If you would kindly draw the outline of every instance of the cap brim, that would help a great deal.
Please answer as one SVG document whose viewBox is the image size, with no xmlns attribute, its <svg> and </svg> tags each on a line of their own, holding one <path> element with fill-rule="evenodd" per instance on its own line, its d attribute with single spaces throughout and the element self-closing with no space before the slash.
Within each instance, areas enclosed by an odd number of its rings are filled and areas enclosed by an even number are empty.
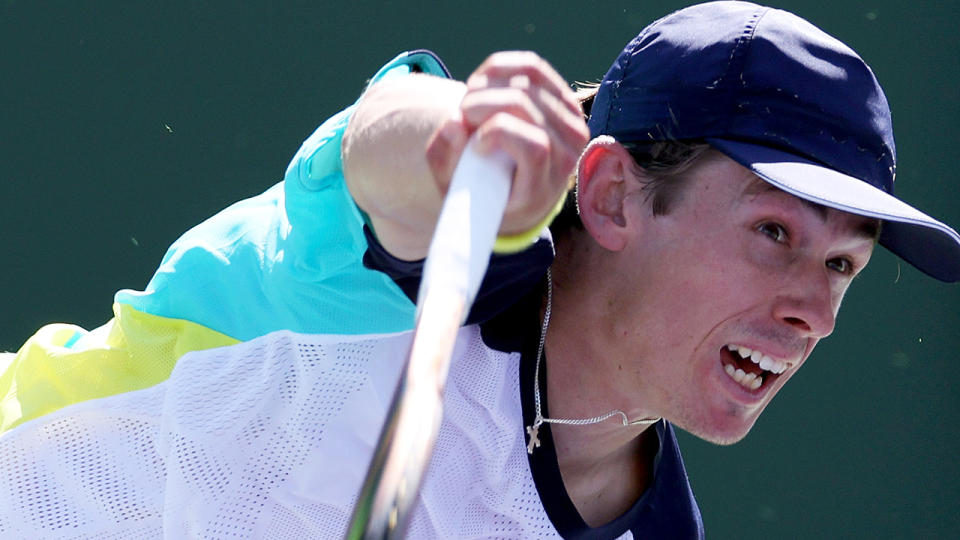
<svg viewBox="0 0 960 540">
<path fill-rule="evenodd" d="M 783 151 L 743 142 L 709 138 L 707 142 L 733 160 L 750 169 L 762 179 L 791 194 L 821 205 L 856 214 L 881 219 L 884 223 L 879 243 L 930 276 L 946 282 L 960 281 L 960 235 L 950 227 L 877 188 L 863 181 Z"/>
</svg>

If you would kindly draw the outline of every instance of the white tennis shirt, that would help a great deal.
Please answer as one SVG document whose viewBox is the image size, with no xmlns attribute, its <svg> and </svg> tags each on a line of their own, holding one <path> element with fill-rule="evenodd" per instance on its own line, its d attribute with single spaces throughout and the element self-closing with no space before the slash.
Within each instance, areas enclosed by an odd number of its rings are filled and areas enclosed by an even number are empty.
<svg viewBox="0 0 960 540">
<path fill-rule="evenodd" d="M 181 359 L 168 381 L 147 389 L 76 404 L 24 425 L 0 438 L 0 469 L 18 473 L 0 476 L 0 536 L 7 538 L 342 538 L 398 378 L 411 333 L 374 336 L 314 336 L 281 331 L 233 346 L 191 353 Z M 412 517 L 409 538 L 558 538 L 542 505 L 528 467 L 518 386 L 519 353 L 505 354 L 483 345 L 477 325 L 461 329 L 446 390 L 444 416 L 432 461 Z"/>
</svg>

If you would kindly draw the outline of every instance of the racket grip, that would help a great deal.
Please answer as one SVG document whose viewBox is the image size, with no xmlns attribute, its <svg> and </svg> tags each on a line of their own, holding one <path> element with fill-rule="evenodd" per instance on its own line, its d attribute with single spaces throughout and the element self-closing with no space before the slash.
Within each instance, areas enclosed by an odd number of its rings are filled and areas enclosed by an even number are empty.
<svg viewBox="0 0 960 540">
<path fill-rule="evenodd" d="M 509 195 L 513 166 L 512 160 L 504 153 L 482 156 L 475 152 L 475 140 L 471 139 L 460 159 L 453 175 L 428 252 L 417 303 L 417 321 L 410 353 L 393 398 L 346 535 L 349 540 L 397 539 L 403 536 L 425 472 L 442 419 L 444 389 L 459 327 L 466 318 L 484 276 Z"/>
<path fill-rule="evenodd" d="M 462 314 L 465 319 L 474 300 L 486 271 L 510 192 L 511 180 L 515 166 L 512 160 L 505 152 L 499 151 L 486 155 L 475 152 L 475 134 L 469 141 L 454 171 L 428 252 L 418 298 L 426 298 L 427 289 L 440 287 L 452 294 L 464 295 L 468 309 Z M 422 302 L 418 301 L 418 316 Z"/>
</svg>

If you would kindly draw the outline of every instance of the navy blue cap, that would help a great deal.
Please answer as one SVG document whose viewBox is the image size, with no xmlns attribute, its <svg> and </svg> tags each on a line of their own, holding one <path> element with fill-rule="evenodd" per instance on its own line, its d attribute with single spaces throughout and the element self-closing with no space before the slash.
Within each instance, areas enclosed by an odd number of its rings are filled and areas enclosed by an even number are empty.
<svg viewBox="0 0 960 540">
<path fill-rule="evenodd" d="M 723 1 L 690 6 L 652 23 L 627 45 L 601 82 L 588 122 L 593 138 L 604 133 L 622 142 L 701 139 L 770 183 L 796 196 L 836 209 L 884 220 L 879 243 L 931 276 L 944 281 L 960 281 L 960 237 L 955 230 L 894 197 L 895 148 L 888 102 L 872 71 L 853 50 L 810 23 L 790 13 L 745 2 Z"/>
</svg>

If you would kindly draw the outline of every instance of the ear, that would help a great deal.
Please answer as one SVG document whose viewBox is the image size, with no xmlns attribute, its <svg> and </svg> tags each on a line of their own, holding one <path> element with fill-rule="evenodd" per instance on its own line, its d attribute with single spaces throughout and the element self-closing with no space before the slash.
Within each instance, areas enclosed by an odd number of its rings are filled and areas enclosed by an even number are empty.
<svg viewBox="0 0 960 540">
<path fill-rule="evenodd" d="M 611 137 L 605 135 L 593 139 L 585 149 L 578 164 L 577 187 L 577 197 L 581 220 L 585 228 L 600 245 L 611 251 L 620 251 L 627 243 L 630 230 L 627 226 L 624 204 L 627 194 L 635 189 L 634 183 L 628 182 L 633 176 L 632 166 L 633 160 L 624 147 Z"/>
</svg>

